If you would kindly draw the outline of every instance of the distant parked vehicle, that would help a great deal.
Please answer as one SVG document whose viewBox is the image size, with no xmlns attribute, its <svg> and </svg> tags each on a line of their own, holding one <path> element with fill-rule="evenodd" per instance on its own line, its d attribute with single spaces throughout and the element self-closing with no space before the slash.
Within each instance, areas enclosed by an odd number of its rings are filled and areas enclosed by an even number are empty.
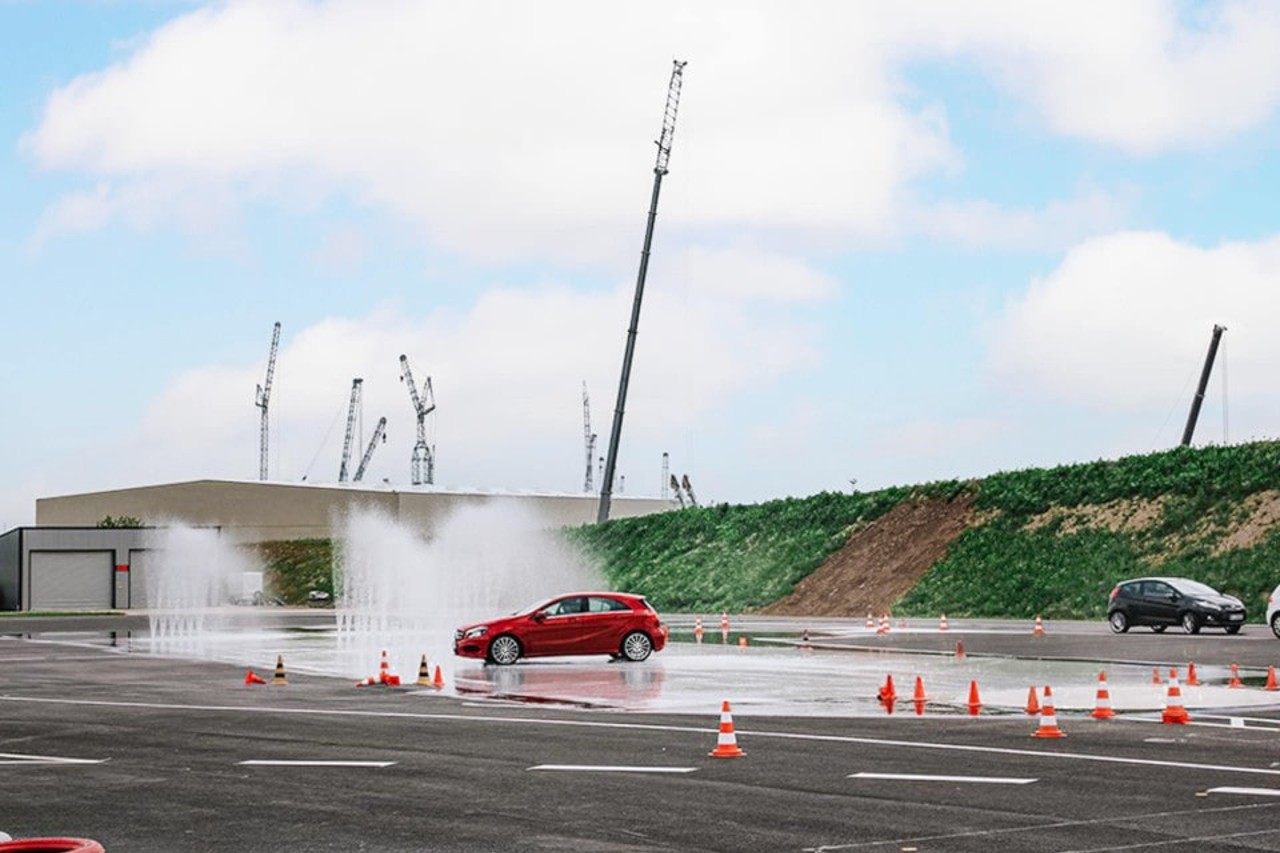
<svg viewBox="0 0 1280 853">
<path fill-rule="evenodd" d="M 328 607 L 332 605 L 332 597 L 328 592 L 321 590 L 311 590 L 308 594 L 308 606 L 315 607 Z"/>
<path fill-rule="evenodd" d="M 1272 592 L 1268 598 L 1268 605 L 1266 613 L 1266 620 L 1276 638 L 1280 638 L 1280 586 L 1277 586 Z"/>
<path fill-rule="evenodd" d="M 1150 626 L 1154 632 L 1161 632 L 1171 625 L 1180 625 L 1187 634 L 1197 634 L 1202 627 L 1221 627 L 1229 634 L 1237 634 L 1246 620 L 1245 607 L 1239 599 L 1221 593 L 1209 586 L 1191 579 L 1172 577 L 1147 577 L 1122 581 L 1111 591 L 1108 608 L 1108 621 L 1113 632 L 1123 633 L 1133 626 Z"/>
</svg>

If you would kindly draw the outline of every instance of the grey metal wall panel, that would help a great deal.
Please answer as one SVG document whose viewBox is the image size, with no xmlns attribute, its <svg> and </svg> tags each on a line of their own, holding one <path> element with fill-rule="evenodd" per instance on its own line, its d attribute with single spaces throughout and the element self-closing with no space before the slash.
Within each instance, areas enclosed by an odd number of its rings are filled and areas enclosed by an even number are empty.
<svg viewBox="0 0 1280 853">
<path fill-rule="evenodd" d="M 14 529 L 0 536 L 0 610 L 17 610 L 21 609 L 19 580 L 21 576 L 21 529 Z"/>
<path fill-rule="evenodd" d="M 129 609 L 144 609 L 149 607 L 147 592 L 147 579 L 150 567 L 155 563 L 155 552 L 148 551 L 132 550 L 129 554 L 130 567 L 129 576 Z"/>
<path fill-rule="evenodd" d="M 29 553 L 30 610 L 106 610 L 112 607 L 114 576 L 114 553 L 110 551 L 33 551 Z"/>
</svg>

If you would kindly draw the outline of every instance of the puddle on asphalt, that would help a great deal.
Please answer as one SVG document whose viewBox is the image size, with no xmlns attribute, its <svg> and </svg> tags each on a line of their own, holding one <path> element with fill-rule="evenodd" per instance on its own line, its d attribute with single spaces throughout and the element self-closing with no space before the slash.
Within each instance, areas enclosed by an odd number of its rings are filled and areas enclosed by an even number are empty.
<svg viewBox="0 0 1280 853">
<path fill-rule="evenodd" d="M 502 668 L 452 656 L 447 639 L 409 634 L 352 643 L 331 630 L 255 629 L 153 638 L 144 632 L 90 632 L 32 635 L 30 639 L 133 653 L 212 661 L 268 669 L 282 656 L 292 676 L 327 676 L 357 680 L 378 675 L 382 650 L 387 652 L 391 668 L 410 688 L 421 667 L 441 667 L 447 693 L 473 700 L 636 712 L 704 714 L 729 700 L 737 713 L 761 716 L 917 716 L 914 701 L 917 678 L 925 696 L 922 716 L 967 715 L 971 689 L 977 685 L 983 716 L 1023 713 L 1031 688 L 1041 700 L 1045 685 L 1051 685 L 1056 709 L 1061 714 L 1087 713 L 1097 706 L 1099 663 L 999 657 L 967 657 L 927 652 L 812 649 L 793 646 L 794 634 L 751 632 L 751 646 L 715 641 L 672 643 L 643 663 L 611 662 L 602 657 L 533 659 Z M 1228 689 L 1229 668 L 1197 664 L 1199 685 L 1181 685 L 1185 706 L 1191 709 L 1262 708 L 1280 706 L 1280 693 L 1263 691 L 1263 676 L 1243 673 L 1244 689 Z M 1160 711 L 1167 700 L 1167 673 L 1154 685 L 1152 667 L 1121 663 L 1105 668 L 1111 706 L 1119 713 Z M 897 697 L 890 713 L 876 698 L 891 676 Z"/>
</svg>

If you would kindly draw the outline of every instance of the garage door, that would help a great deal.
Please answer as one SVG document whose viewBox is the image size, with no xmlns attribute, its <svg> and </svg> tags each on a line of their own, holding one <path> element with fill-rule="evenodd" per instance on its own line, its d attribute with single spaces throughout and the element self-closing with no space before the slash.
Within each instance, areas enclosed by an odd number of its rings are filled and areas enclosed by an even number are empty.
<svg viewBox="0 0 1280 853">
<path fill-rule="evenodd" d="M 40 552 L 32 551 L 30 555 L 30 609 L 35 610 L 108 610 L 112 607 L 114 575 L 113 551 L 76 552 L 72 551 Z"/>
</svg>

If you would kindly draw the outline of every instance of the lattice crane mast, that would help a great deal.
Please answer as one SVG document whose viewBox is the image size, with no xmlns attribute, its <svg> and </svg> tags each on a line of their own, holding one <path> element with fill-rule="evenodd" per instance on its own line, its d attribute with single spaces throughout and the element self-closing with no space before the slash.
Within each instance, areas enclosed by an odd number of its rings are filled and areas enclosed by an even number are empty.
<svg viewBox="0 0 1280 853">
<path fill-rule="evenodd" d="M 436 408 L 430 375 L 426 378 L 420 395 L 406 357 L 403 353 L 400 357 L 401 373 L 401 381 L 406 383 L 416 416 L 416 439 L 411 458 L 411 477 L 413 485 L 434 484 L 434 448 L 430 447 L 426 440 L 425 418 Z"/>
<path fill-rule="evenodd" d="M 385 429 L 387 422 L 386 417 L 381 417 L 372 435 L 369 443 L 366 449 L 353 478 L 353 482 L 360 482 L 374 453 L 375 448 L 379 442 L 385 443 L 386 437 Z"/>
<path fill-rule="evenodd" d="M 694 492 L 689 478 L 687 474 L 682 475 L 681 485 L 684 491 L 687 496 L 692 507 L 698 507 L 699 505 Z"/>
<path fill-rule="evenodd" d="M 686 505 L 685 500 L 682 493 L 680 484 L 674 474 L 671 474 L 669 483 L 671 490 L 679 504 L 681 509 L 684 509 Z"/>
<path fill-rule="evenodd" d="M 668 165 L 674 133 L 685 62 L 676 60 L 673 64 L 664 112 L 660 137 L 656 142 L 658 150 L 654 168 L 654 179 L 631 316 L 627 337 L 605 468 L 601 484 L 597 523 L 602 523 L 608 520 L 625 404 L 643 294 L 662 179 L 668 171 Z"/>
<path fill-rule="evenodd" d="M 352 384 L 347 421 L 339 475 L 339 482 L 344 483 L 348 481 L 348 471 L 355 431 L 357 416 L 361 403 L 363 378 L 354 378 Z"/>
<path fill-rule="evenodd" d="M 585 454 L 585 464 L 584 493 L 590 493 L 594 492 L 593 477 L 593 467 L 596 443 L 598 436 L 591 431 L 590 408 L 589 396 L 586 383 L 584 380 L 583 387 L 584 432 Z"/>
<path fill-rule="evenodd" d="M 274 326 L 269 358 L 264 383 L 257 386 L 255 404 L 261 411 L 260 434 L 260 463 L 259 478 L 263 481 L 268 479 L 269 416 L 269 403 L 282 323 L 276 322 Z"/>
</svg>

